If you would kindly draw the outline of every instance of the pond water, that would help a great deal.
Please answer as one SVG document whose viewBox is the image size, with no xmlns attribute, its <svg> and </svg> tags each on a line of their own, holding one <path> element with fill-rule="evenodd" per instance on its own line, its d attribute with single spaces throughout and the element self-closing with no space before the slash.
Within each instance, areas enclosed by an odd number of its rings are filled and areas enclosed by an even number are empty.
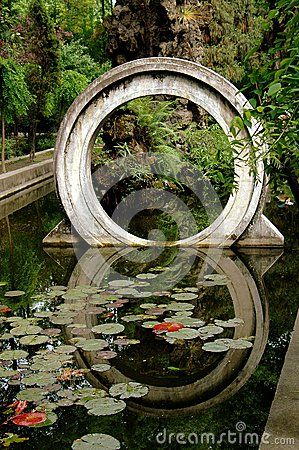
<svg viewBox="0 0 299 450">
<path fill-rule="evenodd" d="M 187 448 L 205 449 L 258 448 L 258 440 L 264 429 L 295 319 L 298 284 L 297 271 L 299 256 L 295 251 L 232 251 L 181 249 L 89 249 L 84 246 L 74 249 L 42 248 L 42 239 L 64 215 L 53 193 L 0 220 L 1 242 L 0 292 L 1 314 L 1 377 L 2 422 L 13 416 L 13 408 L 7 408 L 16 400 L 28 400 L 26 412 L 36 410 L 47 415 L 48 420 L 35 427 L 20 426 L 9 419 L 2 431 L 28 439 L 10 448 L 35 449 L 70 449 L 74 440 L 91 433 L 104 433 L 117 439 L 123 449 Z M 78 444 L 76 448 L 115 448 L 106 442 L 103 447 Z M 228 439 L 228 431 L 237 434 L 237 442 L 233 444 Z M 245 442 L 244 433 L 255 434 Z"/>
</svg>

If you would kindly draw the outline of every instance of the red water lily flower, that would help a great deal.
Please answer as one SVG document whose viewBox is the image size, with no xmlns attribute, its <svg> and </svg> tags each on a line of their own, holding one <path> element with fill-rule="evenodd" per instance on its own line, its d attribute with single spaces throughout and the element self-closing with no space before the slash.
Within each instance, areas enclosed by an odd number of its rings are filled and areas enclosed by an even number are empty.
<svg viewBox="0 0 299 450">
<path fill-rule="evenodd" d="M 30 412 L 21 414 L 15 416 L 11 419 L 14 424 L 20 426 L 28 426 L 28 427 L 36 425 L 44 422 L 48 419 L 45 412 Z"/>
<path fill-rule="evenodd" d="M 182 323 L 170 322 L 165 322 L 157 324 L 152 329 L 156 332 L 174 332 L 184 328 L 184 325 Z"/>
</svg>

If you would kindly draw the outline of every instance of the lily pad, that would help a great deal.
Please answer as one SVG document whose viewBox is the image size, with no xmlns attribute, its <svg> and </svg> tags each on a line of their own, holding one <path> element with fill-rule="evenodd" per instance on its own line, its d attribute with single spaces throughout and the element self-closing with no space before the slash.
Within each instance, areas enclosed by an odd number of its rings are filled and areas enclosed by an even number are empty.
<svg viewBox="0 0 299 450">
<path fill-rule="evenodd" d="M 65 291 L 61 290 L 62 291 L 55 290 L 53 291 L 48 294 L 47 295 L 47 300 L 48 298 L 53 299 L 55 299 L 59 297 L 60 297 L 65 294 Z"/>
<path fill-rule="evenodd" d="M 196 287 L 185 287 L 184 289 L 183 287 L 184 291 L 189 292 L 197 293 L 198 292 L 198 288 Z"/>
<path fill-rule="evenodd" d="M 54 371 L 60 369 L 62 365 L 62 362 L 59 360 L 46 360 L 42 358 L 43 359 L 37 360 L 31 365 L 31 369 L 35 371 L 39 371 L 43 372 Z"/>
<path fill-rule="evenodd" d="M 51 337 L 56 336 L 60 334 L 61 334 L 61 330 L 58 328 L 46 328 L 48 329 L 44 329 L 43 332 L 46 335 Z"/>
<path fill-rule="evenodd" d="M 70 345 L 62 345 L 60 346 L 55 348 L 55 352 L 60 353 L 64 353 L 69 354 L 73 353 L 78 349 L 74 346 Z"/>
<path fill-rule="evenodd" d="M 120 346 L 136 345 L 140 343 L 140 340 L 134 339 L 130 339 L 124 338 L 122 339 L 118 339 L 114 340 L 114 344 Z"/>
<path fill-rule="evenodd" d="M 29 346 L 40 345 L 45 343 L 49 341 L 49 337 L 45 335 L 29 335 L 27 336 L 23 336 L 20 340 L 20 344 L 23 345 Z"/>
<path fill-rule="evenodd" d="M 225 328 L 233 327 L 237 327 L 244 324 L 244 322 L 242 319 L 238 318 L 234 318 L 226 321 L 216 319 L 215 322 L 216 325 Z"/>
<path fill-rule="evenodd" d="M 68 325 L 72 323 L 73 323 L 73 315 L 56 315 L 51 317 L 50 322 L 56 325 Z"/>
<path fill-rule="evenodd" d="M 198 296 L 198 295 L 194 293 L 190 293 L 187 292 L 183 293 L 172 294 L 171 297 L 178 301 L 182 301 L 193 300 L 197 298 Z"/>
<path fill-rule="evenodd" d="M 83 405 L 88 409 L 88 414 L 98 416 L 114 415 L 120 412 L 126 408 L 126 403 L 121 400 L 117 400 L 114 398 L 106 397 L 91 400 Z"/>
<path fill-rule="evenodd" d="M 72 445 L 72 450 L 116 450 L 120 449 L 120 442 L 112 436 L 105 434 L 101 434 L 95 433 L 97 434 L 89 434 L 84 436 L 79 439 L 75 440 Z"/>
<path fill-rule="evenodd" d="M 24 293 L 26 292 L 19 290 L 15 290 L 13 291 L 8 291 L 3 295 L 6 297 L 12 298 L 16 297 L 20 297 L 26 294 Z"/>
<path fill-rule="evenodd" d="M 144 396 L 147 395 L 148 391 L 149 391 L 148 387 L 139 383 L 133 382 L 129 382 L 127 383 L 119 383 L 112 386 L 109 390 L 109 394 L 114 397 L 120 397 L 120 399 L 135 398 L 139 398 Z"/>
<path fill-rule="evenodd" d="M 166 335 L 167 338 L 176 339 L 182 340 L 195 339 L 199 337 L 199 333 L 198 330 L 196 330 L 189 328 L 183 328 L 178 331 L 172 332 L 167 332 Z"/>
<path fill-rule="evenodd" d="M 186 327 L 191 328 L 196 328 L 203 327 L 205 324 L 205 322 L 199 319 L 190 317 L 174 316 L 175 317 L 167 318 L 166 317 L 165 321 L 171 320 L 175 321 L 179 321 L 181 323 Z"/>
<path fill-rule="evenodd" d="M 49 288 L 53 291 L 66 291 L 67 289 L 67 287 L 62 285 L 56 285 L 52 286 Z"/>
<path fill-rule="evenodd" d="M 161 322 L 155 321 L 147 321 L 143 323 L 142 326 L 143 327 L 148 329 L 152 329 L 155 325 L 159 324 Z"/>
<path fill-rule="evenodd" d="M 110 287 L 117 288 L 121 288 L 130 286 L 135 283 L 134 282 L 130 280 L 118 279 L 120 280 L 115 280 L 111 281 L 108 283 Z"/>
<path fill-rule="evenodd" d="M 149 309 L 156 308 L 157 306 L 157 304 L 153 303 L 145 303 L 138 306 L 143 309 Z"/>
<path fill-rule="evenodd" d="M 225 352 L 229 350 L 229 346 L 224 343 L 225 342 L 220 342 L 216 340 L 217 341 L 212 342 L 208 342 L 204 344 L 202 348 L 204 351 L 216 353 L 221 352 Z"/>
<path fill-rule="evenodd" d="M 228 284 L 228 280 L 226 276 L 225 275 L 217 274 L 208 274 L 210 275 L 205 275 L 203 280 L 199 280 L 199 281 L 197 284 L 200 286 L 217 286 L 226 285 Z"/>
<path fill-rule="evenodd" d="M 96 364 L 92 366 L 91 365 L 91 370 L 98 372 L 105 372 L 111 369 L 111 366 L 108 364 Z"/>
<path fill-rule="evenodd" d="M 41 327 L 33 325 L 28 325 L 26 326 L 19 326 L 15 328 L 12 328 L 10 332 L 12 334 L 15 336 L 20 336 L 35 335 L 40 333 L 44 330 Z"/>
<path fill-rule="evenodd" d="M 228 347 L 232 349 L 245 349 L 250 348 L 254 345 L 251 342 L 245 339 L 240 338 L 238 339 L 219 339 L 214 342 L 219 342 L 223 343 L 225 342 Z"/>
<path fill-rule="evenodd" d="M 128 322 L 140 321 L 152 318 L 154 319 L 157 317 L 155 316 L 150 317 L 149 315 L 143 314 L 128 314 L 130 315 L 126 315 L 121 318 L 123 321 Z"/>
<path fill-rule="evenodd" d="M 93 295 L 97 293 L 98 293 L 98 288 L 94 286 L 82 286 L 80 289 L 80 291 L 84 294 Z"/>
<path fill-rule="evenodd" d="M 102 350 L 107 347 L 108 347 L 108 343 L 104 340 L 100 339 L 88 339 L 82 343 L 76 345 L 82 350 L 85 351 L 97 351 Z"/>
<path fill-rule="evenodd" d="M 204 279 L 214 281 L 227 281 L 227 277 L 225 275 L 221 274 L 208 274 L 204 276 Z"/>
<path fill-rule="evenodd" d="M 89 305 L 90 304 L 94 305 L 99 306 L 107 304 L 109 300 L 106 299 L 108 298 L 104 298 L 99 294 L 95 295 L 93 295 L 89 301 Z M 116 298 L 117 300 L 117 297 Z"/>
<path fill-rule="evenodd" d="M 50 374 L 44 373 L 38 373 L 23 378 L 21 382 L 27 386 L 39 385 L 37 386 L 43 387 L 48 385 L 53 384 L 56 382 L 56 378 Z"/>
<path fill-rule="evenodd" d="M 26 400 L 30 402 L 38 402 L 42 400 L 47 394 L 48 393 L 44 390 L 40 388 L 26 388 L 28 389 L 21 390 L 16 396 L 18 400 Z"/>
<path fill-rule="evenodd" d="M 8 370 L 1 368 L 0 369 L 0 378 L 8 378 L 12 377 L 16 375 L 19 375 L 19 372 L 16 370 Z"/>
<path fill-rule="evenodd" d="M 68 300 L 74 301 L 82 299 L 87 297 L 87 294 L 77 291 L 79 292 L 73 293 L 65 293 L 62 297 L 63 299 L 67 301 Z"/>
<path fill-rule="evenodd" d="M 142 292 L 138 292 L 138 293 L 133 295 L 133 297 L 140 298 L 146 298 L 151 297 L 153 296 L 153 292 L 149 291 L 144 291 Z"/>
<path fill-rule="evenodd" d="M 159 275 L 152 273 L 143 273 L 136 275 L 136 278 L 143 280 L 152 279 L 156 278 Z"/>
<path fill-rule="evenodd" d="M 78 346 L 79 346 L 87 340 L 85 337 L 81 337 L 81 336 L 79 337 L 74 337 L 70 339 L 69 340 L 68 342 L 73 345 Z"/>
<path fill-rule="evenodd" d="M 56 405 L 60 407 L 68 407 L 74 405 L 74 401 L 73 401 L 69 399 L 65 398 L 66 399 L 61 399 L 56 402 Z"/>
<path fill-rule="evenodd" d="M 107 350 L 108 351 L 99 351 L 97 354 L 98 357 L 102 359 L 107 360 L 117 357 L 117 353 L 116 352 Z"/>
<path fill-rule="evenodd" d="M 177 311 L 176 313 L 175 311 L 175 316 L 178 317 L 187 317 L 192 316 L 193 312 L 194 311 Z"/>
<path fill-rule="evenodd" d="M 136 289 L 132 288 L 123 288 L 116 290 L 116 293 L 120 295 L 125 295 L 134 296 L 139 294 L 139 293 Z"/>
<path fill-rule="evenodd" d="M 3 341 L 8 340 L 14 338 L 14 336 L 12 334 L 8 333 L 4 333 L 4 334 L 0 336 L 0 340 Z"/>
<path fill-rule="evenodd" d="M 200 328 L 199 332 L 202 333 L 210 334 L 214 335 L 216 334 L 220 334 L 225 330 L 222 327 L 214 325 L 207 325 L 205 326 Z"/>
<path fill-rule="evenodd" d="M 113 323 L 108 323 L 104 324 L 98 325 L 92 328 L 92 330 L 94 333 L 105 334 L 111 335 L 118 334 L 124 331 L 125 327 L 121 324 Z"/>
<path fill-rule="evenodd" d="M 34 315 L 37 318 L 47 318 L 52 317 L 54 313 L 51 311 L 37 311 L 39 312 L 35 312 Z"/>
<path fill-rule="evenodd" d="M 112 303 L 108 303 L 107 305 L 105 305 L 107 309 L 116 309 L 121 308 L 125 305 L 124 304 L 118 301 Z M 102 312 L 106 311 L 104 310 L 104 308 Z"/>
<path fill-rule="evenodd" d="M 133 288 L 140 287 L 147 287 L 151 285 L 152 284 L 146 281 L 139 281 L 135 282 L 131 287 Z"/>
<path fill-rule="evenodd" d="M 170 302 L 172 303 L 168 304 L 168 309 L 172 311 L 185 311 L 194 309 L 194 305 L 188 303 L 184 303 Z"/>
<path fill-rule="evenodd" d="M 0 353 L 0 360 L 16 360 L 23 359 L 28 357 L 28 353 L 26 351 L 22 350 L 6 350 Z"/>
</svg>

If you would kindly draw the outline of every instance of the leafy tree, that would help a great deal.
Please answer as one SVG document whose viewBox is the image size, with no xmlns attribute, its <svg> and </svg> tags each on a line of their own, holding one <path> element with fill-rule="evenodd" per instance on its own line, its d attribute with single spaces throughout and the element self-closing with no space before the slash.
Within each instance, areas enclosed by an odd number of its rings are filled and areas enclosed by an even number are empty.
<svg viewBox="0 0 299 450">
<path fill-rule="evenodd" d="M 75 99 L 87 86 L 89 82 L 86 76 L 74 70 L 66 70 L 61 73 L 61 76 L 59 82 L 54 92 L 54 98 L 53 96 L 54 104 L 54 110 L 57 115 L 58 113 L 59 122 L 61 121 L 68 108 Z"/>
<path fill-rule="evenodd" d="M 24 68 L 19 62 L 21 47 L 20 34 L 17 28 L 17 19 L 15 16 L 12 2 L 6 0 L 1 4 L 0 13 L 1 28 L 0 33 L 0 105 L 1 127 L 1 132 L 2 140 L 1 151 L 2 171 L 5 172 L 6 135 L 6 123 L 12 123 L 20 116 L 24 116 L 33 100 L 33 98 L 28 89 Z"/>
<path fill-rule="evenodd" d="M 89 82 L 96 78 L 109 68 L 109 64 L 103 67 L 90 56 L 88 52 L 88 48 L 84 45 L 82 41 L 72 40 L 72 41 L 61 46 L 60 57 L 60 67 L 62 71 L 67 70 L 74 70 L 81 74 L 85 76 Z"/>
<path fill-rule="evenodd" d="M 35 158 L 37 127 L 41 117 L 47 110 L 47 102 L 49 94 L 51 93 L 58 79 L 59 69 L 59 43 L 45 6 L 42 0 L 33 0 L 30 4 L 27 19 L 28 28 L 26 34 L 26 38 L 27 46 L 26 50 L 27 62 L 27 75 L 31 92 L 37 97 L 31 112 L 31 158 Z"/>
<path fill-rule="evenodd" d="M 299 207 L 299 165 L 298 132 L 299 119 L 298 114 L 299 105 L 298 94 L 299 71 L 298 67 L 299 57 L 299 17 L 298 12 L 299 0 L 278 0 L 268 16 L 269 31 L 268 36 L 272 34 L 272 46 L 267 50 L 268 60 L 263 66 L 251 71 L 250 82 L 254 89 L 255 98 L 251 101 L 256 108 L 255 112 L 264 125 L 264 135 L 269 147 L 269 151 L 265 160 L 266 168 L 272 179 L 275 188 L 287 182 Z"/>
<path fill-rule="evenodd" d="M 5 150 L 6 144 L 5 133 L 6 123 L 12 123 L 19 116 L 25 115 L 29 108 L 33 100 L 31 93 L 29 92 L 25 77 L 25 72 L 23 67 L 12 59 L 0 57 L 0 105 L 1 119 L 2 149 L 1 153 L 2 169 L 5 173 Z"/>
<path fill-rule="evenodd" d="M 57 0 L 46 0 L 46 4 L 51 18 L 55 25 L 56 29 L 61 31 L 69 37 L 71 36 L 76 40 L 83 40 L 90 55 L 96 60 L 101 62 L 107 59 L 105 52 L 106 42 L 106 33 L 102 24 L 104 16 L 110 14 L 112 7 L 112 2 L 109 0 L 82 0 L 79 2 L 76 0 L 61 1 Z"/>
<path fill-rule="evenodd" d="M 70 43 L 66 43 L 61 46 L 60 55 L 60 75 L 52 94 L 52 102 L 49 102 L 48 106 L 52 107 L 51 114 L 58 117 L 58 121 L 60 122 L 67 109 L 75 99 L 87 86 L 90 82 L 106 71 L 110 67 L 107 64 L 101 65 L 93 60 L 87 51 L 87 47 L 78 41 L 71 41 Z"/>
</svg>

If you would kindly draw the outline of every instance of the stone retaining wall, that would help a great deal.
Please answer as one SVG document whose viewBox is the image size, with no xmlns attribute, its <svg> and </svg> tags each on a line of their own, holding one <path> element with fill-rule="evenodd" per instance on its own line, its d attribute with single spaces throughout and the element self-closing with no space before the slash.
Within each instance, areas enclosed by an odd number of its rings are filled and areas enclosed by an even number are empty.
<svg viewBox="0 0 299 450">
<path fill-rule="evenodd" d="M 20 191 L 28 188 L 45 180 L 49 179 L 53 177 L 53 159 L 51 158 L 44 161 L 34 164 L 29 165 L 25 167 L 5 173 L 0 175 L 0 199 L 8 197 Z"/>
</svg>

